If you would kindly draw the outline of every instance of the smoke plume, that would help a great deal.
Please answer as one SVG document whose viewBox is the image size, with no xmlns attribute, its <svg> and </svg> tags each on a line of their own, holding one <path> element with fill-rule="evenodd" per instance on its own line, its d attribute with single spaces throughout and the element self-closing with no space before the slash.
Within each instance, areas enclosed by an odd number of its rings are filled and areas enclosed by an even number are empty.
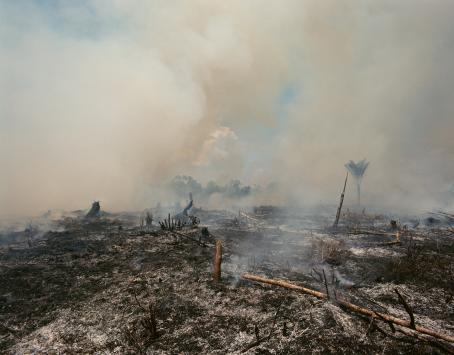
<svg viewBox="0 0 454 355">
<path fill-rule="evenodd" d="M 3 170 L 0 179 L 0 215 L 39 213 L 51 208 L 83 208 L 98 199 L 106 209 L 141 208 L 156 202 L 151 187 L 163 184 L 178 174 L 191 174 L 201 181 L 217 180 L 222 184 L 238 178 L 248 184 L 264 184 L 275 180 L 281 188 L 281 202 L 331 202 L 336 200 L 341 187 L 346 161 L 367 158 L 371 166 L 363 182 L 364 202 L 405 207 L 418 203 L 421 208 L 439 206 L 452 182 L 454 173 L 453 106 L 454 4 L 444 1 L 272 1 L 192 1 L 100 0 L 69 2 L 57 1 L 0 1 L 0 162 Z"/>
</svg>

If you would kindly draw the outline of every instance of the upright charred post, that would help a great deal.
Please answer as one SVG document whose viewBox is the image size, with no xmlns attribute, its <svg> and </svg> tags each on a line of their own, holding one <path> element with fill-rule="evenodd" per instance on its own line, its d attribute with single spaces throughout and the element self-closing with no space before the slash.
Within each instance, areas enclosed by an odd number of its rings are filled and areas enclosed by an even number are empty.
<svg viewBox="0 0 454 355">
<path fill-rule="evenodd" d="M 221 273 L 222 253 L 222 246 L 221 241 L 217 240 L 216 243 L 216 249 L 214 261 L 214 265 L 213 280 L 215 282 L 220 282 L 221 278 Z"/>
</svg>

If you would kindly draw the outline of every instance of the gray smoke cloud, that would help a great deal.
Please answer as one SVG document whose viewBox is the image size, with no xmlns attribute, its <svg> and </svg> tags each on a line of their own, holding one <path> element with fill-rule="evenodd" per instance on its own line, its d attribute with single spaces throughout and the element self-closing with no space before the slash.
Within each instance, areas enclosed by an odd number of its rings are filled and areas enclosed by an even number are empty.
<svg viewBox="0 0 454 355">
<path fill-rule="evenodd" d="M 326 198 L 340 190 L 345 171 L 340 166 L 349 160 L 367 158 L 372 163 L 365 177 L 363 187 L 365 200 L 387 206 L 423 209 L 440 205 L 454 179 L 454 144 L 450 133 L 454 128 L 452 95 L 454 91 L 453 71 L 454 47 L 453 17 L 454 3 L 443 1 L 341 1 L 305 2 L 308 10 L 302 20 L 304 27 L 301 40 L 304 44 L 303 58 L 306 78 L 302 78 L 302 91 L 298 101 L 293 107 L 289 135 L 283 138 L 282 147 L 289 157 L 281 168 L 290 170 L 290 181 L 300 187 L 312 200 Z M 293 159 L 293 151 L 298 151 L 298 159 Z M 288 156 L 280 151 L 278 159 Z M 354 198 L 354 193 L 348 193 L 348 199 Z M 301 178 L 295 180 L 299 171 Z"/>
<path fill-rule="evenodd" d="M 238 177 L 247 184 L 280 183 L 282 193 L 270 196 L 270 202 L 312 202 L 336 200 L 344 174 L 344 162 L 366 158 L 372 163 L 363 183 L 363 202 L 406 207 L 418 202 L 421 208 L 437 207 L 453 180 L 454 164 L 452 79 L 454 58 L 453 4 L 446 1 L 237 1 L 113 1 L 101 0 L 74 2 L 41 1 L 0 1 L 0 162 L 2 169 L 0 180 L 0 215 L 42 212 L 50 208 L 80 208 L 97 199 L 108 209 L 140 208 L 149 204 L 155 193 L 149 186 L 163 184 L 178 174 L 191 174 L 204 183 L 214 178 L 222 183 Z M 290 86 L 293 95 L 285 94 Z"/>
</svg>

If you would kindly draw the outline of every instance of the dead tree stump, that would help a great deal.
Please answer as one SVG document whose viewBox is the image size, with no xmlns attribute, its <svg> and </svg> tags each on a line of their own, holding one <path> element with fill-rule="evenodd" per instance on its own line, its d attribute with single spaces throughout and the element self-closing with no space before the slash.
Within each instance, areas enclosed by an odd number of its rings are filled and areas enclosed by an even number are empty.
<svg viewBox="0 0 454 355">
<path fill-rule="evenodd" d="M 216 251 L 214 260 L 214 264 L 213 281 L 216 282 L 220 282 L 221 277 L 221 273 L 222 253 L 222 246 L 221 241 L 217 240 L 216 243 Z"/>
</svg>

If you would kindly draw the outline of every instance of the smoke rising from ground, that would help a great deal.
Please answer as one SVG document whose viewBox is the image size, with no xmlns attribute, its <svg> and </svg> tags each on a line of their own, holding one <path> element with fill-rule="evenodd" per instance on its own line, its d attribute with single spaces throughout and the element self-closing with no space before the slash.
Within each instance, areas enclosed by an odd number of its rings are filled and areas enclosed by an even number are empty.
<svg viewBox="0 0 454 355">
<path fill-rule="evenodd" d="M 87 206 L 95 199 L 108 209 L 140 208 L 156 204 L 153 186 L 162 185 L 178 174 L 191 174 L 204 183 L 214 179 L 222 185 L 237 177 L 247 184 L 266 184 L 275 180 L 281 187 L 281 202 L 332 202 L 337 200 L 345 171 L 343 165 L 349 160 L 369 159 L 371 165 L 364 179 L 362 200 L 367 203 L 408 207 L 417 203 L 422 209 L 441 205 L 452 182 L 454 174 L 453 108 L 454 5 L 445 1 L 261 1 L 111 1 L 103 0 L 72 2 L 0 1 L 0 161 L 2 168 L 0 183 L 0 214 L 39 213 L 51 208 L 75 209 Z"/>
</svg>

